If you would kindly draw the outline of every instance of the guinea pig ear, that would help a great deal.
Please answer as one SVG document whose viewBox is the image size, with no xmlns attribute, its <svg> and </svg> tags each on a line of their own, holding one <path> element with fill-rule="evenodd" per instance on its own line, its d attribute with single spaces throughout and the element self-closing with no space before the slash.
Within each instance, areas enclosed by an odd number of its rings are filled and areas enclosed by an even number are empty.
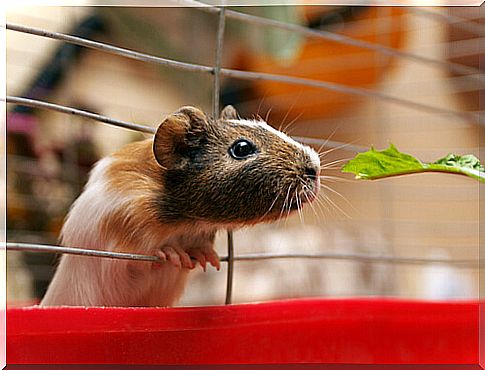
<svg viewBox="0 0 485 370">
<path fill-rule="evenodd" d="M 225 106 L 220 115 L 220 118 L 223 120 L 234 120 L 238 119 L 238 114 L 235 108 L 231 105 L 226 105 L 228 106 Z"/>
<path fill-rule="evenodd" d="M 162 167 L 166 168 L 170 167 L 179 160 L 189 145 L 187 138 L 188 133 L 196 134 L 204 130 L 204 126 L 207 125 L 207 119 L 205 115 L 202 111 L 195 107 L 185 106 L 167 117 L 159 126 L 155 134 L 153 145 L 153 152 L 157 161 Z"/>
</svg>

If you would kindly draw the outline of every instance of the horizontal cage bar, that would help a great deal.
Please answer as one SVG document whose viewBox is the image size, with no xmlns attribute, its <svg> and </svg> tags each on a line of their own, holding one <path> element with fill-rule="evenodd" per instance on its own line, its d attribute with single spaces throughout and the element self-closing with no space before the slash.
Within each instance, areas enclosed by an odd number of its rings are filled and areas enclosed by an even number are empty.
<svg viewBox="0 0 485 370">
<path fill-rule="evenodd" d="M 449 114 L 467 120 L 471 120 L 475 122 L 479 122 L 479 115 L 475 113 L 454 111 L 446 108 L 431 106 L 426 104 L 396 97 L 363 88 L 357 88 L 330 82 L 290 76 L 248 71 L 244 71 L 225 68 L 221 68 L 219 73 L 223 76 L 239 79 L 250 80 L 265 80 L 306 86 L 335 91 L 345 94 L 349 94 L 364 97 L 370 97 L 407 107 L 412 109 L 434 113 Z M 64 41 L 134 59 L 166 66 L 197 72 L 214 73 L 215 68 L 201 65 L 182 62 L 172 60 L 117 47 L 110 45 L 56 32 L 52 32 L 40 29 L 7 23 L 6 28 L 10 30 L 32 34 Z"/>
<path fill-rule="evenodd" d="M 14 96 L 6 96 L 6 102 L 8 103 L 22 105 L 55 111 L 61 113 L 70 114 L 87 118 L 114 126 L 151 134 L 155 133 L 156 129 L 152 127 L 142 125 L 116 119 L 82 110 L 77 109 L 70 107 L 42 101 Z M 357 152 L 363 151 L 367 150 L 363 147 L 336 141 L 307 137 L 293 136 L 294 139 L 308 145 L 324 145 L 331 148 L 334 147 Z"/>
<path fill-rule="evenodd" d="M 315 259 L 344 260 L 356 262 L 366 262 L 396 264 L 411 265 L 442 264 L 451 265 L 455 267 L 474 268 L 478 268 L 479 264 L 479 260 L 472 260 L 464 259 L 456 260 L 442 259 L 398 257 L 382 255 L 374 255 L 359 253 L 328 253 L 316 253 L 312 254 L 304 253 L 258 253 L 242 255 L 236 255 L 232 257 L 234 261 L 257 261 L 275 259 Z M 37 252 L 58 253 L 116 259 L 151 262 L 164 262 L 159 257 L 155 256 L 129 253 L 104 251 L 90 249 L 26 243 L 5 242 L 7 243 L 0 243 L 0 247 L 4 247 L 9 251 L 22 251 Z M 229 257 L 225 256 L 220 258 L 220 262 L 227 262 Z"/>
</svg>

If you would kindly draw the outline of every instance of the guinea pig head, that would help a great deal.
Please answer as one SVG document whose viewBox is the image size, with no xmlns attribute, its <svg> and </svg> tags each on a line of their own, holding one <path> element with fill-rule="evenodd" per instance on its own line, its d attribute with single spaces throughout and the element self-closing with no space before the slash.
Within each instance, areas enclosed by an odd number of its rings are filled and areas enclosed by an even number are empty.
<svg viewBox="0 0 485 370">
<path fill-rule="evenodd" d="M 263 121 L 240 119 L 232 106 L 227 106 L 222 112 L 218 120 L 210 119 L 199 109 L 192 107 L 184 107 L 166 118 L 158 128 L 154 139 L 153 150 L 156 160 L 163 168 L 161 174 L 164 186 L 163 195 L 157 200 L 161 219 L 167 221 L 198 220 L 220 225 L 243 225 L 272 220 L 286 216 L 303 205 L 314 200 L 320 187 L 319 182 L 320 162 L 318 154 L 312 149 L 295 141 L 283 133 L 276 130 Z"/>
</svg>

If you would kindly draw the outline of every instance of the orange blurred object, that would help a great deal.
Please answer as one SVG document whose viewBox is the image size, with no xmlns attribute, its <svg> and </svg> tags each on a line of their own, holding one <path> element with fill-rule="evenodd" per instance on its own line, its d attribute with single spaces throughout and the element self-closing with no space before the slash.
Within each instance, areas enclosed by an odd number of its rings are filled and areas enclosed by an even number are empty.
<svg viewBox="0 0 485 370">
<path fill-rule="evenodd" d="M 306 37 L 296 59 L 282 62 L 269 55 L 256 55 L 246 65 L 250 70 L 281 75 L 287 75 L 357 87 L 367 87 L 372 89 L 394 62 L 394 58 L 372 50 L 320 38 Z M 262 80 L 255 82 L 256 98 L 254 112 L 263 98 L 263 107 L 271 108 L 271 118 L 282 119 L 291 107 L 294 115 L 301 114 L 300 120 L 319 118 L 349 112 L 359 98 L 354 95 L 345 94 L 325 89 Z M 359 9 L 355 16 L 343 17 L 328 26 L 318 25 L 318 20 L 331 12 L 333 8 L 317 6 L 303 7 L 305 17 L 312 28 L 333 31 L 333 28 L 340 27 L 339 34 L 365 41 L 398 49 L 403 46 L 405 36 L 404 29 L 403 8 L 373 7 Z M 351 12 L 355 7 L 346 7 Z"/>
</svg>

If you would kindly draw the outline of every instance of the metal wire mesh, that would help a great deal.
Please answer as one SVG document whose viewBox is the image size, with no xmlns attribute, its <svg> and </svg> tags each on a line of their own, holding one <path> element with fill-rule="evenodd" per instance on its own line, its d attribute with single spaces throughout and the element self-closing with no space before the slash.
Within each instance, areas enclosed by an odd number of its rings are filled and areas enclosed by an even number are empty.
<svg viewBox="0 0 485 370">
<path fill-rule="evenodd" d="M 233 19 L 244 23 L 276 28 L 313 38 L 319 38 L 374 51 L 384 55 L 408 60 L 433 67 L 443 68 L 459 75 L 463 75 L 478 83 L 481 75 L 479 69 L 454 62 L 439 60 L 356 39 L 333 32 L 313 29 L 244 13 L 219 7 L 201 7 L 201 11 L 217 13 L 218 19 L 214 65 L 210 66 L 193 63 L 189 63 L 139 52 L 84 38 L 27 26 L 8 23 L 5 27 L 9 30 L 62 41 L 140 61 L 191 72 L 209 74 L 213 75 L 213 116 L 218 118 L 221 77 L 253 81 L 263 80 L 312 87 L 360 97 L 370 98 L 435 115 L 452 116 L 467 123 L 480 124 L 480 112 L 464 112 L 402 98 L 360 87 L 353 87 L 331 82 L 291 76 L 224 68 L 222 66 L 223 44 L 226 19 Z M 228 254 L 220 260 L 228 263 L 226 303 L 231 303 L 233 279 L 234 261 L 249 261 L 269 259 L 294 258 L 328 259 L 360 261 L 397 264 L 446 264 L 467 268 L 477 268 L 477 260 L 452 260 L 445 258 L 401 258 L 393 256 L 352 253 L 294 253 L 234 255 L 232 231 L 228 231 Z M 46 109 L 87 118 L 114 126 L 150 134 L 154 134 L 154 128 L 93 113 L 83 110 L 43 101 L 16 96 L 6 96 L 7 103 Z M 99 257 L 129 259 L 143 261 L 156 262 L 158 257 L 104 251 L 41 245 L 29 243 L 6 243 L 7 250 L 45 251 L 56 253 L 68 253 Z M 337 148 L 357 152 L 364 150 L 361 146 L 329 140 L 300 136 L 293 136 L 298 140 L 307 144 Z M 463 23 L 463 19 L 438 12 L 421 9 L 411 9 L 414 13 L 444 22 Z M 464 26 L 469 31 L 481 35 L 485 34 L 483 25 Z"/>
</svg>

